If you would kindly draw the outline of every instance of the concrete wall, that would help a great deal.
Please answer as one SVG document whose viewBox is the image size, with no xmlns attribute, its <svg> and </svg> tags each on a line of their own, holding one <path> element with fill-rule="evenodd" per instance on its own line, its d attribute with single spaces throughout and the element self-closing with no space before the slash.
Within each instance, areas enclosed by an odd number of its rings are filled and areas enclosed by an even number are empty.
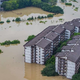
<svg viewBox="0 0 80 80">
<path fill-rule="evenodd" d="M 30 63 L 31 63 L 31 46 L 27 46 L 26 48 L 26 45 L 24 49 L 26 50 L 24 50 L 25 58 L 25 62 Z"/>
<path fill-rule="evenodd" d="M 55 71 L 58 72 L 58 57 L 55 57 Z"/>
<path fill-rule="evenodd" d="M 69 30 L 66 30 L 65 33 L 65 39 L 70 39 L 70 34 L 71 34 Z"/>
<path fill-rule="evenodd" d="M 67 72 L 66 77 L 72 79 L 72 77 L 75 73 L 75 67 L 76 67 L 74 62 L 72 62 L 68 60 L 67 61 Z"/>
<path fill-rule="evenodd" d="M 36 46 L 36 63 L 39 64 L 44 64 L 44 49 L 43 49 L 40 47 Z"/>
<path fill-rule="evenodd" d="M 79 31 L 79 27 L 75 27 L 75 33 L 78 33 Z"/>
</svg>

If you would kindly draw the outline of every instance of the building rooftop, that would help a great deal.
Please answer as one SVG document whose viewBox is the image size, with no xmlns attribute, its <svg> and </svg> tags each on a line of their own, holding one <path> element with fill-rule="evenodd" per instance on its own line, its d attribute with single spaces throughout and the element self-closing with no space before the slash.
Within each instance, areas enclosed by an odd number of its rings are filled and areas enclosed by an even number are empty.
<svg viewBox="0 0 80 80">
<path fill-rule="evenodd" d="M 38 47 L 44 48 L 51 43 L 50 41 L 43 38 L 38 42 L 37 41 L 36 46 L 40 46 Z"/>
<path fill-rule="evenodd" d="M 60 26 L 62 25 L 57 25 L 57 28 L 52 30 L 54 31 L 59 34 L 60 34 L 64 31 L 66 30 Z"/>
<path fill-rule="evenodd" d="M 70 30 L 70 31 L 74 29 L 74 26 L 72 22 L 70 21 L 68 22 L 66 22 L 61 26 L 68 30 Z"/>
<path fill-rule="evenodd" d="M 53 41 L 53 40 L 59 36 L 59 35 L 52 31 L 50 33 L 45 36 L 47 38 Z"/>
<path fill-rule="evenodd" d="M 24 46 L 30 46 L 34 45 L 42 38 L 53 29 L 57 26 L 50 26 L 45 29 L 34 38 L 30 41 L 25 44 Z"/>
<path fill-rule="evenodd" d="M 75 43 L 79 40 L 73 40 L 75 39 L 68 41 L 67 44 L 77 44 Z"/>
<path fill-rule="evenodd" d="M 74 35 L 72 39 L 80 39 L 80 35 L 76 35 L 75 37 Z"/>
<path fill-rule="evenodd" d="M 74 45 L 69 45 L 71 46 L 68 45 L 67 46 L 63 46 L 62 49 L 63 50 L 69 50 L 74 47 L 72 46 Z"/>
<path fill-rule="evenodd" d="M 56 54 L 55 56 L 58 57 L 66 57 L 67 59 L 68 60 L 69 60 L 76 63 L 76 62 L 80 56 L 80 54 L 76 52 L 69 52 L 65 51 L 67 52 L 61 52 Z"/>
</svg>

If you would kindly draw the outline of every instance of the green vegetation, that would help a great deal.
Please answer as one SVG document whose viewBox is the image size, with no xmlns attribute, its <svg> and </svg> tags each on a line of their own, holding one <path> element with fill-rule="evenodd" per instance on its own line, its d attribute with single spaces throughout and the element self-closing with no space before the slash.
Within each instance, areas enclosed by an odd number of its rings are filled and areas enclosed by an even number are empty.
<svg viewBox="0 0 80 80">
<path fill-rule="evenodd" d="M 41 71 L 41 74 L 44 76 L 57 76 L 59 74 L 55 72 L 55 65 L 51 64 L 48 65 Z"/>
<path fill-rule="evenodd" d="M 65 3 L 65 5 L 73 6 L 72 5 L 72 3 Z"/>
<path fill-rule="evenodd" d="M 46 0 L 48 1 L 44 0 L 8 0 L 10 1 L 5 1 L 2 3 L 2 7 L 3 7 L 5 11 L 9 11 L 22 8 L 26 7 L 35 6 L 33 7 L 38 7 L 44 10 L 45 11 L 51 12 L 56 14 L 60 13 L 63 14 L 64 13 L 62 8 L 58 7 L 60 6 L 55 6 L 57 2 L 57 0 Z M 54 5 L 54 6 L 53 7 L 53 5 Z"/>
<path fill-rule="evenodd" d="M 80 33 L 74 33 L 74 36 L 79 35 L 80 35 Z"/>
<path fill-rule="evenodd" d="M 11 26 L 8 27 L 11 28 Z"/>
<path fill-rule="evenodd" d="M 41 21 L 38 23 L 44 23 L 44 24 L 48 21 Z"/>
<path fill-rule="evenodd" d="M 27 20 L 28 20 L 31 21 L 29 20 L 41 19 L 52 17 L 55 16 L 53 14 L 49 14 L 46 16 L 40 16 L 33 18 L 33 16 L 28 18 Z"/>
<path fill-rule="evenodd" d="M 78 7 L 75 7 L 74 11 L 78 11 Z"/>
<path fill-rule="evenodd" d="M 34 20 L 33 16 L 27 19 L 28 20 Z"/>
<path fill-rule="evenodd" d="M 56 5 L 57 1 L 58 0 L 42 0 L 42 1 L 51 5 Z"/>
<path fill-rule="evenodd" d="M 54 54 L 51 58 L 47 60 L 45 65 L 52 64 L 56 63 L 55 62 L 55 58 L 54 55 L 59 52 L 61 52 L 62 47 L 67 45 L 67 42 L 72 39 L 73 36 L 80 35 L 80 33 L 74 33 L 71 37 L 70 39 L 63 41 L 60 42 L 58 46 L 58 48 L 57 46 L 54 50 Z"/>
<path fill-rule="evenodd" d="M 24 41 L 29 41 L 33 39 L 35 36 L 36 35 L 31 35 L 29 36 L 28 36 L 27 40 Z"/>
<path fill-rule="evenodd" d="M 22 55 L 25 56 L 25 54 Z"/>
<path fill-rule="evenodd" d="M 26 24 L 27 25 L 29 25 L 28 21 Z"/>
<path fill-rule="evenodd" d="M 72 78 L 72 80 L 80 80 L 80 69 L 79 67 L 78 73 L 74 74 Z M 80 34 L 79 33 L 79 35 L 80 35 Z"/>
<path fill-rule="evenodd" d="M 14 41 L 7 40 L 7 41 L 0 43 L 0 45 L 5 45 L 16 44 L 20 44 L 20 41 L 18 40 L 12 40 Z"/>
<path fill-rule="evenodd" d="M 4 23 L 4 21 L 0 21 L 0 24 Z"/>
<path fill-rule="evenodd" d="M 5 22 L 9 23 L 11 21 L 9 19 Z"/>
<path fill-rule="evenodd" d="M 80 80 L 80 73 L 73 75 L 72 80 Z"/>
<path fill-rule="evenodd" d="M 66 0 L 61 0 L 62 3 L 66 2 L 64 1 Z"/>
<path fill-rule="evenodd" d="M 0 53 L 4 53 L 3 52 L 0 48 Z"/>
<path fill-rule="evenodd" d="M 59 21 L 61 21 L 61 22 L 65 20 L 62 18 L 60 18 Z"/>
<path fill-rule="evenodd" d="M 53 14 L 48 14 L 47 17 L 50 18 L 48 17 L 53 17 Z"/>
<path fill-rule="evenodd" d="M 14 20 L 17 22 L 21 21 L 22 20 L 18 17 Z"/>
</svg>

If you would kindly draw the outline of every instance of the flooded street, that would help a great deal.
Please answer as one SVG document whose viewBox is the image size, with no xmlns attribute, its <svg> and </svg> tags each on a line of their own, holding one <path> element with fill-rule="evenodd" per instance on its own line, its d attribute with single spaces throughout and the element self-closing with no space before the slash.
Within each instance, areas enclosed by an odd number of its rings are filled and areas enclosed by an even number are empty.
<svg viewBox="0 0 80 80">
<path fill-rule="evenodd" d="M 74 11 L 73 7 L 71 6 L 66 6 L 63 4 L 58 3 L 57 5 L 60 5 L 63 9 L 64 7 L 64 13 L 62 16 L 61 14 L 57 15 L 50 19 L 46 18 L 48 19 L 43 19 L 43 21 L 48 21 L 44 24 L 45 23 L 39 23 L 40 20 L 28 21 L 29 23 L 32 22 L 32 26 L 30 23 L 30 25 L 26 25 L 26 23 L 27 21 L 22 22 L 18 23 L 14 22 L 6 23 L 7 18 L 8 19 L 12 20 L 11 21 L 17 17 L 21 17 L 21 19 L 25 19 L 25 20 L 29 17 L 34 16 L 32 17 L 37 17 L 39 15 L 44 15 L 42 16 L 49 14 L 49 12 L 46 12 L 38 8 L 32 7 L 21 9 L 13 11 L 5 12 L 0 12 L 1 21 L 4 21 L 4 24 L 0 24 L 0 42 L 6 41 L 7 40 L 11 40 L 11 41 L 16 39 L 20 40 L 21 43 L 17 45 L 4 46 L 0 46 L 0 48 L 3 52 L 4 53 L 0 54 L 0 80 L 69 80 L 62 76 L 49 77 L 43 76 L 41 74 L 41 70 L 46 66 L 42 65 L 34 64 L 29 64 L 24 62 L 24 56 L 23 58 L 24 50 L 23 45 L 25 44 L 24 40 L 30 35 L 36 35 L 40 32 L 47 27 L 51 25 L 61 24 L 67 21 L 69 21 L 76 18 L 80 18 L 80 0 L 79 3 L 74 2 L 73 4 L 77 7 L 79 7 L 78 11 Z M 59 19 L 62 18 L 65 20 L 62 22 L 60 22 Z"/>
</svg>

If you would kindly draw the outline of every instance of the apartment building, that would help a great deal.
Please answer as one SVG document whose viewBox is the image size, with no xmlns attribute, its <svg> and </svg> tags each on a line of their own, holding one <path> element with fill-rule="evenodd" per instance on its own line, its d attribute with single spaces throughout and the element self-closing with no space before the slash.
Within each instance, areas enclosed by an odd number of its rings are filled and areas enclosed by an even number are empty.
<svg viewBox="0 0 80 80">
<path fill-rule="evenodd" d="M 54 49 L 55 48 L 58 46 L 59 42 L 64 40 L 65 38 L 65 29 L 61 27 L 58 25 L 56 26 L 50 26 L 37 35 L 35 38 L 25 44 L 24 47 L 25 61 L 25 62 L 30 63 L 44 64 L 46 61 L 48 59 L 53 55 Z"/>
<path fill-rule="evenodd" d="M 75 31 L 76 33 L 80 32 L 80 19 L 79 18 L 77 19 L 73 19 L 72 22 L 75 27 Z"/>
<path fill-rule="evenodd" d="M 74 26 L 73 21 L 68 21 L 70 22 L 66 22 L 63 24 L 52 26 L 50 26 L 45 29 L 40 33 L 33 39 L 25 44 L 24 47 L 24 55 L 25 53 L 24 61 L 28 63 L 34 63 L 41 64 L 45 64 L 46 60 L 50 58 L 54 53 L 54 49 L 57 48 L 60 41 L 64 41 L 65 39 L 69 39 L 73 34 L 75 31 L 75 24 Z M 77 44 L 75 43 L 79 36 L 75 37 L 73 37 L 73 40 L 68 42 L 67 46 L 68 44 L 70 46 L 71 45 L 75 45 Z M 78 46 L 80 44 L 78 43 L 77 43 Z M 79 20 L 78 18 L 76 21 Z"/>
<path fill-rule="evenodd" d="M 71 35 L 73 35 L 73 34 L 75 30 L 75 28 L 72 22 L 73 21 L 68 21 L 70 22 L 66 22 L 61 26 L 66 29 L 65 32 L 65 39 L 70 39 Z"/>
<path fill-rule="evenodd" d="M 73 39 L 74 40 L 69 41 L 67 44 L 67 46 L 63 46 L 62 49 L 62 51 L 61 52 L 56 54 L 55 57 L 56 57 L 55 61 L 55 65 L 56 73 L 57 71 L 59 75 L 63 75 L 70 79 L 72 79 L 72 76 L 76 73 L 77 73 L 80 66 L 80 42 L 79 38 L 80 36 L 74 36 L 74 37 Z M 76 38 L 78 39 L 74 39 L 75 38 Z"/>
</svg>

